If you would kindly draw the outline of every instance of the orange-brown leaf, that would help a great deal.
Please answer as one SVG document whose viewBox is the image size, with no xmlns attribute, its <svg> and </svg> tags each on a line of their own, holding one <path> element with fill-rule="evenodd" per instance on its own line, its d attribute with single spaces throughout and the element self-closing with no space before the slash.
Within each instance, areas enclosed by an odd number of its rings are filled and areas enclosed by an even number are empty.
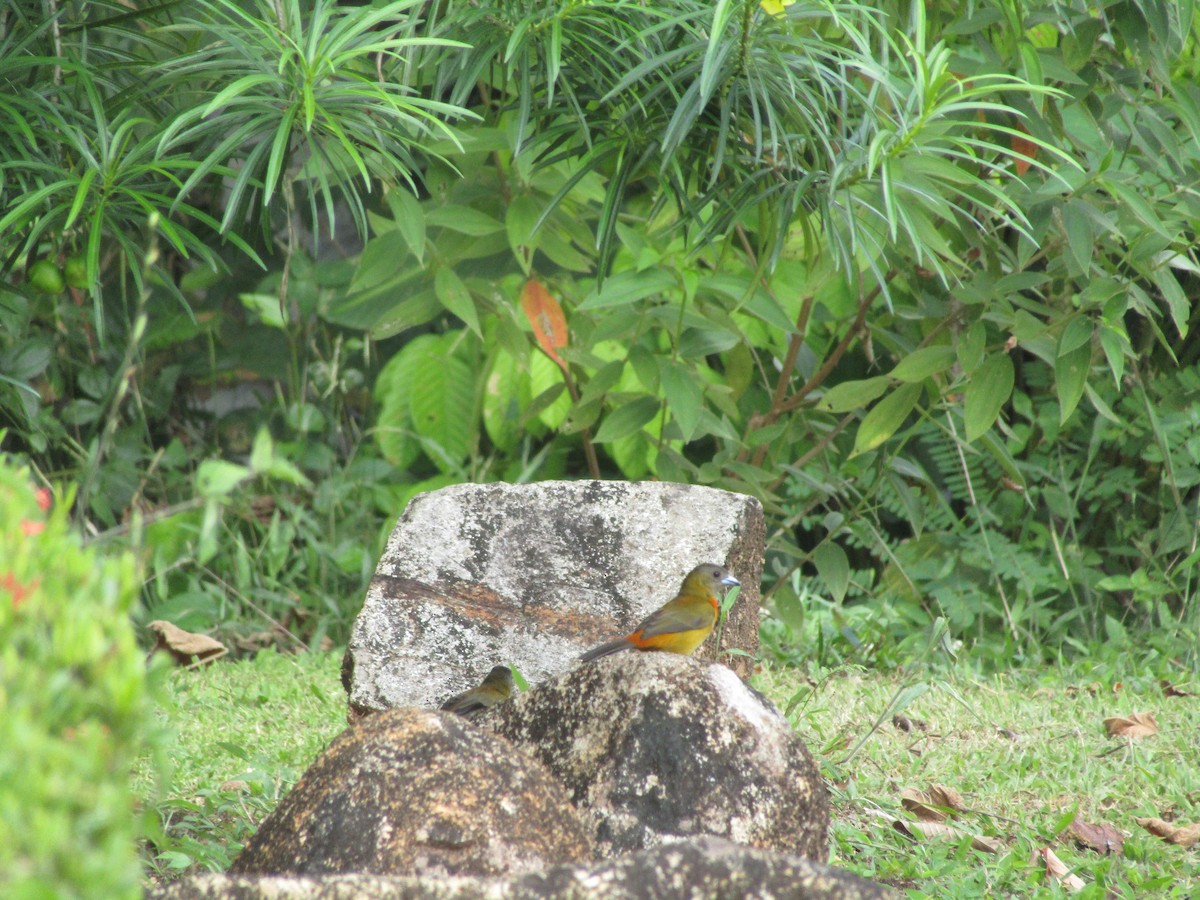
<svg viewBox="0 0 1200 900">
<path fill-rule="evenodd" d="M 181 664 L 189 664 L 193 662 L 208 662 L 226 653 L 227 649 L 222 643 L 204 634 L 191 633 L 169 622 L 162 620 L 156 620 L 149 623 L 149 628 L 157 633 L 158 639 L 152 653 L 161 649 L 167 650 Z"/>
<path fill-rule="evenodd" d="M 568 332 L 564 313 L 559 303 L 547 289 L 535 278 L 531 278 L 526 283 L 522 291 L 522 308 L 532 327 L 536 338 L 542 350 L 561 367 L 565 367 L 565 363 L 559 354 L 558 349 L 566 347 L 568 342 Z"/>
<path fill-rule="evenodd" d="M 1109 736 L 1121 737 L 1131 740 L 1156 735 L 1158 730 L 1154 715 L 1150 713 L 1133 712 L 1129 717 L 1116 716 L 1104 719 L 1104 725 Z"/>
<path fill-rule="evenodd" d="M 1024 137 L 1013 135 L 1011 139 L 1011 147 L 1014 152 L 1030 159 L 1015 158 L 1015 170 L 1018 175 L 1024 175 L 1029 169 L 1031 165 L 1029 160 L 1036 158 L 1038 147 L 1036 143 Z M 1016 130 L 1024 134 L 1028 134 L 1027 130 L 1019 123 L 1016 126 Z"/>
<path fill-rule="evenodd" d="M 1194 824 L 1183 826 L 1176 826 L 1158 818 L 1134 818 L 1138 825 L 1167 842 L 1178 845 L 1186 849 L 1200 843 L 1200 824 Z"/>
<path fill-rule="evenodd" d="M 1106 823 L 1092 824 L 1076 817 L 1067 829 L 1069 835 L 1079 844 L 1087 848 L 1109 855 L 1121 855 L 1123 848 L 1124 836 L 1112 826 Z"/>
<path fill-rule="evenodd" d="M 1034 865 L 1041 861 L 1045 866 L 1047 878 L 1052 878 L 1060 882 L 1068 891 L 1077 892 L 1086 887 L 1086 882 L 1076 874 L 1071 873 L 1069 869 L 1049 847 L 1034 849 L 1033 858 Z"/>
</svg>

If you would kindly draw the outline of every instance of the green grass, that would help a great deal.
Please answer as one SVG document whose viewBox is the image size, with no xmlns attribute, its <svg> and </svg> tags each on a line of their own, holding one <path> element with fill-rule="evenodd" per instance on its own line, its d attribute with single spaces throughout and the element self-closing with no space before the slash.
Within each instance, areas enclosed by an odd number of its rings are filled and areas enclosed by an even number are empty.
<svg viewBox="0 0 1200 900">
<path fill-rule="evenodd" d="M 218 871 L 227 867 L 251 833 L 334 736 L 346 726 L 346 703 L 339 676 L 341 652 L 288 655 L 265 650 L 246 662 L 220 660 L 208 666 L 172 672 L 166 685 L 162 715 L 175 734 L 174 773 L 157 805 L 165 825 L 156 850 L 147 848 L 153 876 L 159 880 L 193 872 Z M 145 772 L 137 773 L 142 788 L 149 788 Z"/>
<path fill-rule="evenodd" d="M 1089 885 L 1073 897 L 1184 897 L 1200 893 L 1197 852 L 1165 844 L 1137 827 L 1133 817 L 1154 816 L 1188 822 L 1200 819 L 1200 733 L 1196 726 L 1200 697 L 1165 698 L 1155 676 L 1122 673 L 1112 668 L 1043 669 L 987 678 L 949 675 L 923 678 L 846 670 L 811 685 L 798 670 L 766 667 L 755 684 L 785 709 L 794 698 L 789 717 L 819 760 L 833 788 L 832 863 L 906 889 L 912 897 L 1067 896 L 1030 861 L 1035 848 L 1048 846 Z M 345 702 L 338 674 L 341 652 L 290 656 L 264 652 L 252 661 L 223 663 L 171 674 L 165 716 L 177 731 L 174 779 L 159 807 L 169 819 L 154 877 L 224 868 L 249 834 L 345 722 Z M 1001 850 L 994 855 L 971 849 L 967 842 L 912 841 L 895 831 L 890 820 L 901 816 L 900 791 L 942 783 L 961 791 L 971 812 L 957 818 L 962 829 L 998 839 Z M 1062 831 L 1075 813 L 1091 822 L 1108 822 L 1127 835 L 1123 857 L 1108 857 L 1077 847 Z M 1104 717 L 1145 710 L 1156 714 L 1160 734 L 1132 743 L 1105 737 Z M 904 701 L 903 714 L 928 726 L 905 734 L 891 722 L 895 697 Z"/>
<path fill-rule="evenodd" d="M 822 764 L 831 787 L 834 810 L 832 862 L 866 876 L 907 888 L 912 897 L 1065 896 L 1062 887 L 1045 882 L 1044 869 L 1031 863 L 1034 849 L 1047 846 L 1090 885 L 1076 897 L 1188 897 L 1200 890 L 1196 851 L 1167 845 L 1139 828 L 1134 817 L 1176 818 L 1185 823 L 1200 819 L 1200 734 L 1196 725 L 1200 702 L 1194 697 L 1166 698 L 1154 677 L 1123 677 L 1081 669 L 1048 669 L 989 677 L 901 678 L 873 672 L 845 672 L 797 689 L 795 670 L 765 669 L 755 683 L 784 709 L 798 695 L 789 717 Z M 928 789 L 931 783 L 946 784 L 962 793 L 971 812 L 956 819 L 964 830 L 998 839 L 1001 849 L 994 855 L 972 849 L 967 842 L 911 841 L 891 827 L 895 818 L 910 818 L 899 804 L 904 788 Z M 1075 814 L 1091 823 L 1108 822 L 1127 836 L 1122 857 L 1108 857 L 1076 846 L 1063 831 Z M 1136 711 L 1154 712 L 1161 733 L 1133 742 L 1106 737 L 1103 719 Z M 928 727 L 906 733 L 892 724 L 894 698 L 910 697 L 924 686 L 926 690 L 901 711 Z"/>
</svg>

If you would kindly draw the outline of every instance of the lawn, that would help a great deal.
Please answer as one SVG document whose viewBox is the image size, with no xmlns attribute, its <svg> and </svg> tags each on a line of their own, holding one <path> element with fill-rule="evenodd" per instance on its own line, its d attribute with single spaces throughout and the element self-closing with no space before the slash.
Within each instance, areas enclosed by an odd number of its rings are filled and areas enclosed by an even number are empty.
<svg viewBox="0 0 1200 900">
<path fill-rule="evenodd" d="M 984 677 L 944 673 L 918 676 L 843 670 L 813 682 L 794 669 L 764 667 L 754 683 L 783 709 L 819 760 L 831 785 L 834 815 L 831 863 L 904 889 L 913 897 L 1066 896 L 1064 885 L 1045 876 L 1045 862 L 1031 862 L 1036 850 L 1048 847 L 1084 882 L 1078 897 L 1188 897 L 1200 891 L 1200 851 L 1166 843 L 1138 826 L 1134 818 L 1159 818 L 1186 824 L 1200 820 L 1200 698 L 1168 695 L 1156 676 L 1079 665 Z M 291 656 L 268 652 L 244 662 L 220 661 L 203 669 L 172 672 L 166 687 L 163 715 L 176 733 L 175 773 L 160 807 L 169 819 L 155 878 L 225 867 L 253 828 L 345 723 L 345 701 L 339 678 L 340 652 Z M 915 840 L 897 831 L 895 820 L 916 821 L 901 805 L 901 791 L 945 785 L 962 794 L 962 811 L 950 821 L 962 831 L 959 837 Z M 1110 824 L 1125 839 L 1122 853 L 1108 855 L 1080 846 L 1066 831 L 1075 817 L 1090 824 Z M 1105 718 L 1152 712 L 1158 732 L 1135 740 L 1106 736 Z M 972 848 L 971 835 L 992 839 L 996 852 Z"/>
</svg>

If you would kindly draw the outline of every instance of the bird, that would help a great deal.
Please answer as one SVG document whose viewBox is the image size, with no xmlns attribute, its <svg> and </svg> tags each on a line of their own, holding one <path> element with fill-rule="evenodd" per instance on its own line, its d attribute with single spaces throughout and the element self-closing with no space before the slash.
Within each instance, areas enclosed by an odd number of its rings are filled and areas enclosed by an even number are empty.
<svg viewBox="0 0 1200 900">
<path fill-rule="evenodd" d="M 654 650 L 690 655 L 710 634 L 719 617 L 718 594 L 723 586 L 736 586 L 741 584 L 726 567 L 708 563 L 695 567 L 684 579 L 676 596 L 646 618 L 628 635 L 600 645 L 583 654 L 581 661 L 586 662 L 621 651 L 634 649 L 642 651 Z"/>
<path fill-rule="evenodd" d="M 508 665 L 498 665 L 493 667 L 481 683 L 475 687 L 451 697 L 442 704 L 440 709 L 451 712 L 470 720 L 475 719 L 487 709 L 507 700 L 513 692 L 514 680 L 512 671 Z"/>
</svg>

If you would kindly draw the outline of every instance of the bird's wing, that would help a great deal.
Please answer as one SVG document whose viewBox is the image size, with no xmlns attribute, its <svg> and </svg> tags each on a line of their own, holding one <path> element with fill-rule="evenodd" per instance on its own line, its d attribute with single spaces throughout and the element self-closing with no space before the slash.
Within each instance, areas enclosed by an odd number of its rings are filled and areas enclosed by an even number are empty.
<svg viewBox="0 0 1200 900">
<path fill-rule="evenodd" d="M 715 611 L 710 601 L 706 599 L 689 599 L 687 603 L 677 603 L 673 601 L 649 616 L 639 627 L 636 633 L 645 638 L 709 628 L 714 624 Z"/>
</svg>

